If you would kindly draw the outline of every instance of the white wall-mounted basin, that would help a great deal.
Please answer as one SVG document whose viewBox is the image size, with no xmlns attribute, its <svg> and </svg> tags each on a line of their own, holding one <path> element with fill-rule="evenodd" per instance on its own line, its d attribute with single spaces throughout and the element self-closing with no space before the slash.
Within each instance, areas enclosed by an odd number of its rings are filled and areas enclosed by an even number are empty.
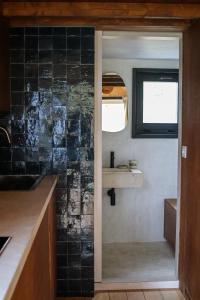
<svg viewBox="0 0 200 300">
<path fill-rule="evenodd" d="M 109 168 L 103 168 L 102 177 L 102 184 L 103 188 L 137 188 L 142 186 L 143 184 L 143 172 L 137 169 L 129 170 L 129 169 Z"/>
</svg>

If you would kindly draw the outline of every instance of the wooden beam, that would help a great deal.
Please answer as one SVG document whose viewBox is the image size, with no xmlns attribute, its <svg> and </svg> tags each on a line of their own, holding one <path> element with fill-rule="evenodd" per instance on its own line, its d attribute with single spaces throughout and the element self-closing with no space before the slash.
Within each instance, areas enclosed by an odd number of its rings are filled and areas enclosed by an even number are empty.
<svg viewBox="0 0 200 300">
<path fill-rule="evenodd" d="M 105 2 L 101 3 L 95 2 L 69 2 L 2 2 L 2 12 L 5 17 L 27 16 L 44 17 L 73 17 L 116 18 L 126 18 L 124 19 L 133 18 L 174 18 L 191 19 L 200 18 L 200 3 L 192 4 L 188 4 L 152 3 L 127 3 L 119 2 L 121 3 Z"/>
<path fill-rule="evenodd" d="M 188 20 L 164 19 L 137 19 L 139 18 L 132 19 L 100 18 L 78 17 L 18 17 L 13 17 L 8 19 L 11 27 L 30 26 L 34 26 L 38 25 L 45 26 L 93 26 L 99 30 L 124 30 L 128 31 L 132 30 L 136 30 L 143 31 L 141 30 L 156 31 L 183 31 L 189 27 L 192 21 Z"/>
</svg>

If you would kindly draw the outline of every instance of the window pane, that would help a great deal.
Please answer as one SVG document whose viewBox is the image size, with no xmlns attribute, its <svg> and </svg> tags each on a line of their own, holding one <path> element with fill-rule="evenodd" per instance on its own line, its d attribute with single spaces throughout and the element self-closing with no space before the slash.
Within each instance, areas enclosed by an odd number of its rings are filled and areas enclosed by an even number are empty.
<svg viewBox="0 0 200 300">
<path fill-rule="evenodd" d="M 143 123 L 177 123 L 178 107 L 178 82 L 158 82 L 144 81 L 143 84 Z"/>
<path fill-rule="evenodd" d="M 103 131 L 114 132 L 120 131 L 124 129 L 126 125 L 125 106 L 123 102 L 124 101 L 111 101 L 107 100 L 102 102 L 102 129 Z"/>
</svg>

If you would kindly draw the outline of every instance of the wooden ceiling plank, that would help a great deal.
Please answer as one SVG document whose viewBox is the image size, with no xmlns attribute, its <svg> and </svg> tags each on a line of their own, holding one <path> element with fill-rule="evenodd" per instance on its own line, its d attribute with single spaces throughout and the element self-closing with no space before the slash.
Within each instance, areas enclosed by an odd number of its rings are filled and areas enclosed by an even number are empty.
<svg viewBox="0 0 200 300">
<path fill-rule="evenodd" d="M 115 18 L 176 18 L 191 19 L 200 18 L 200 3 L 192 4 L 185 3 L 187 4 L 155 3 L 130 3 L 116 2 L 118 3 L 106 2 L 102 3 L 96 2 L 29 2 L 2 2 L 2 12 L 5 17 L 24 16 L 53 17 L 90 17 Z"/>
</svg>

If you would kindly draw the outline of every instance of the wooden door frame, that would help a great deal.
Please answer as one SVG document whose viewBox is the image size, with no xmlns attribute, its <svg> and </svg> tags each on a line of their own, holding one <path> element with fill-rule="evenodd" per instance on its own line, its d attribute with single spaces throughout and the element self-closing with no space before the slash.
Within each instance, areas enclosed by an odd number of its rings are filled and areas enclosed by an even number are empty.
<svg viewBox="0 0 200 300">
<path fill-rule="evenodd" d="M 95 12 L 97 2 L 92 3 L 80 2 L 73 3 L 69 1 L 70 5 L 66 2 L 32 2 L 26 2 L 2 2 L 0 6 L 0 15 L 8 20 L 11 27 L 26 26 L 94 26 L 96 30 L 114 30 L 121 31 L 125 30 L 138 31 L 160 31 L 183 32 L 197 19 L 200 18 L 200 4 L 171 4 L 163 3 L 159 4 L 151 3 L 119 3 L 110 3 L 105 5 L 105 3 L 98 3 L 100 10 Z M 184 290 L 184 284 L 185 272 L 184 268 L 185 262 L 185 218 L 186 214 L 185 209 L 185 203 L 181 196 L 180 224 L 179 267 L 179 277 L 182 290 Z M 115 9 L 115 15 L 113 18 L 113 6 Z M 130 17 L 127 19 L 127 12 Z M 184 105 L 182 109 L 187 109 Z M 181 177 L 181 182 L 184 180 Z M 184 175 L 182 171 L 181 176 Z"/>
</svg>

